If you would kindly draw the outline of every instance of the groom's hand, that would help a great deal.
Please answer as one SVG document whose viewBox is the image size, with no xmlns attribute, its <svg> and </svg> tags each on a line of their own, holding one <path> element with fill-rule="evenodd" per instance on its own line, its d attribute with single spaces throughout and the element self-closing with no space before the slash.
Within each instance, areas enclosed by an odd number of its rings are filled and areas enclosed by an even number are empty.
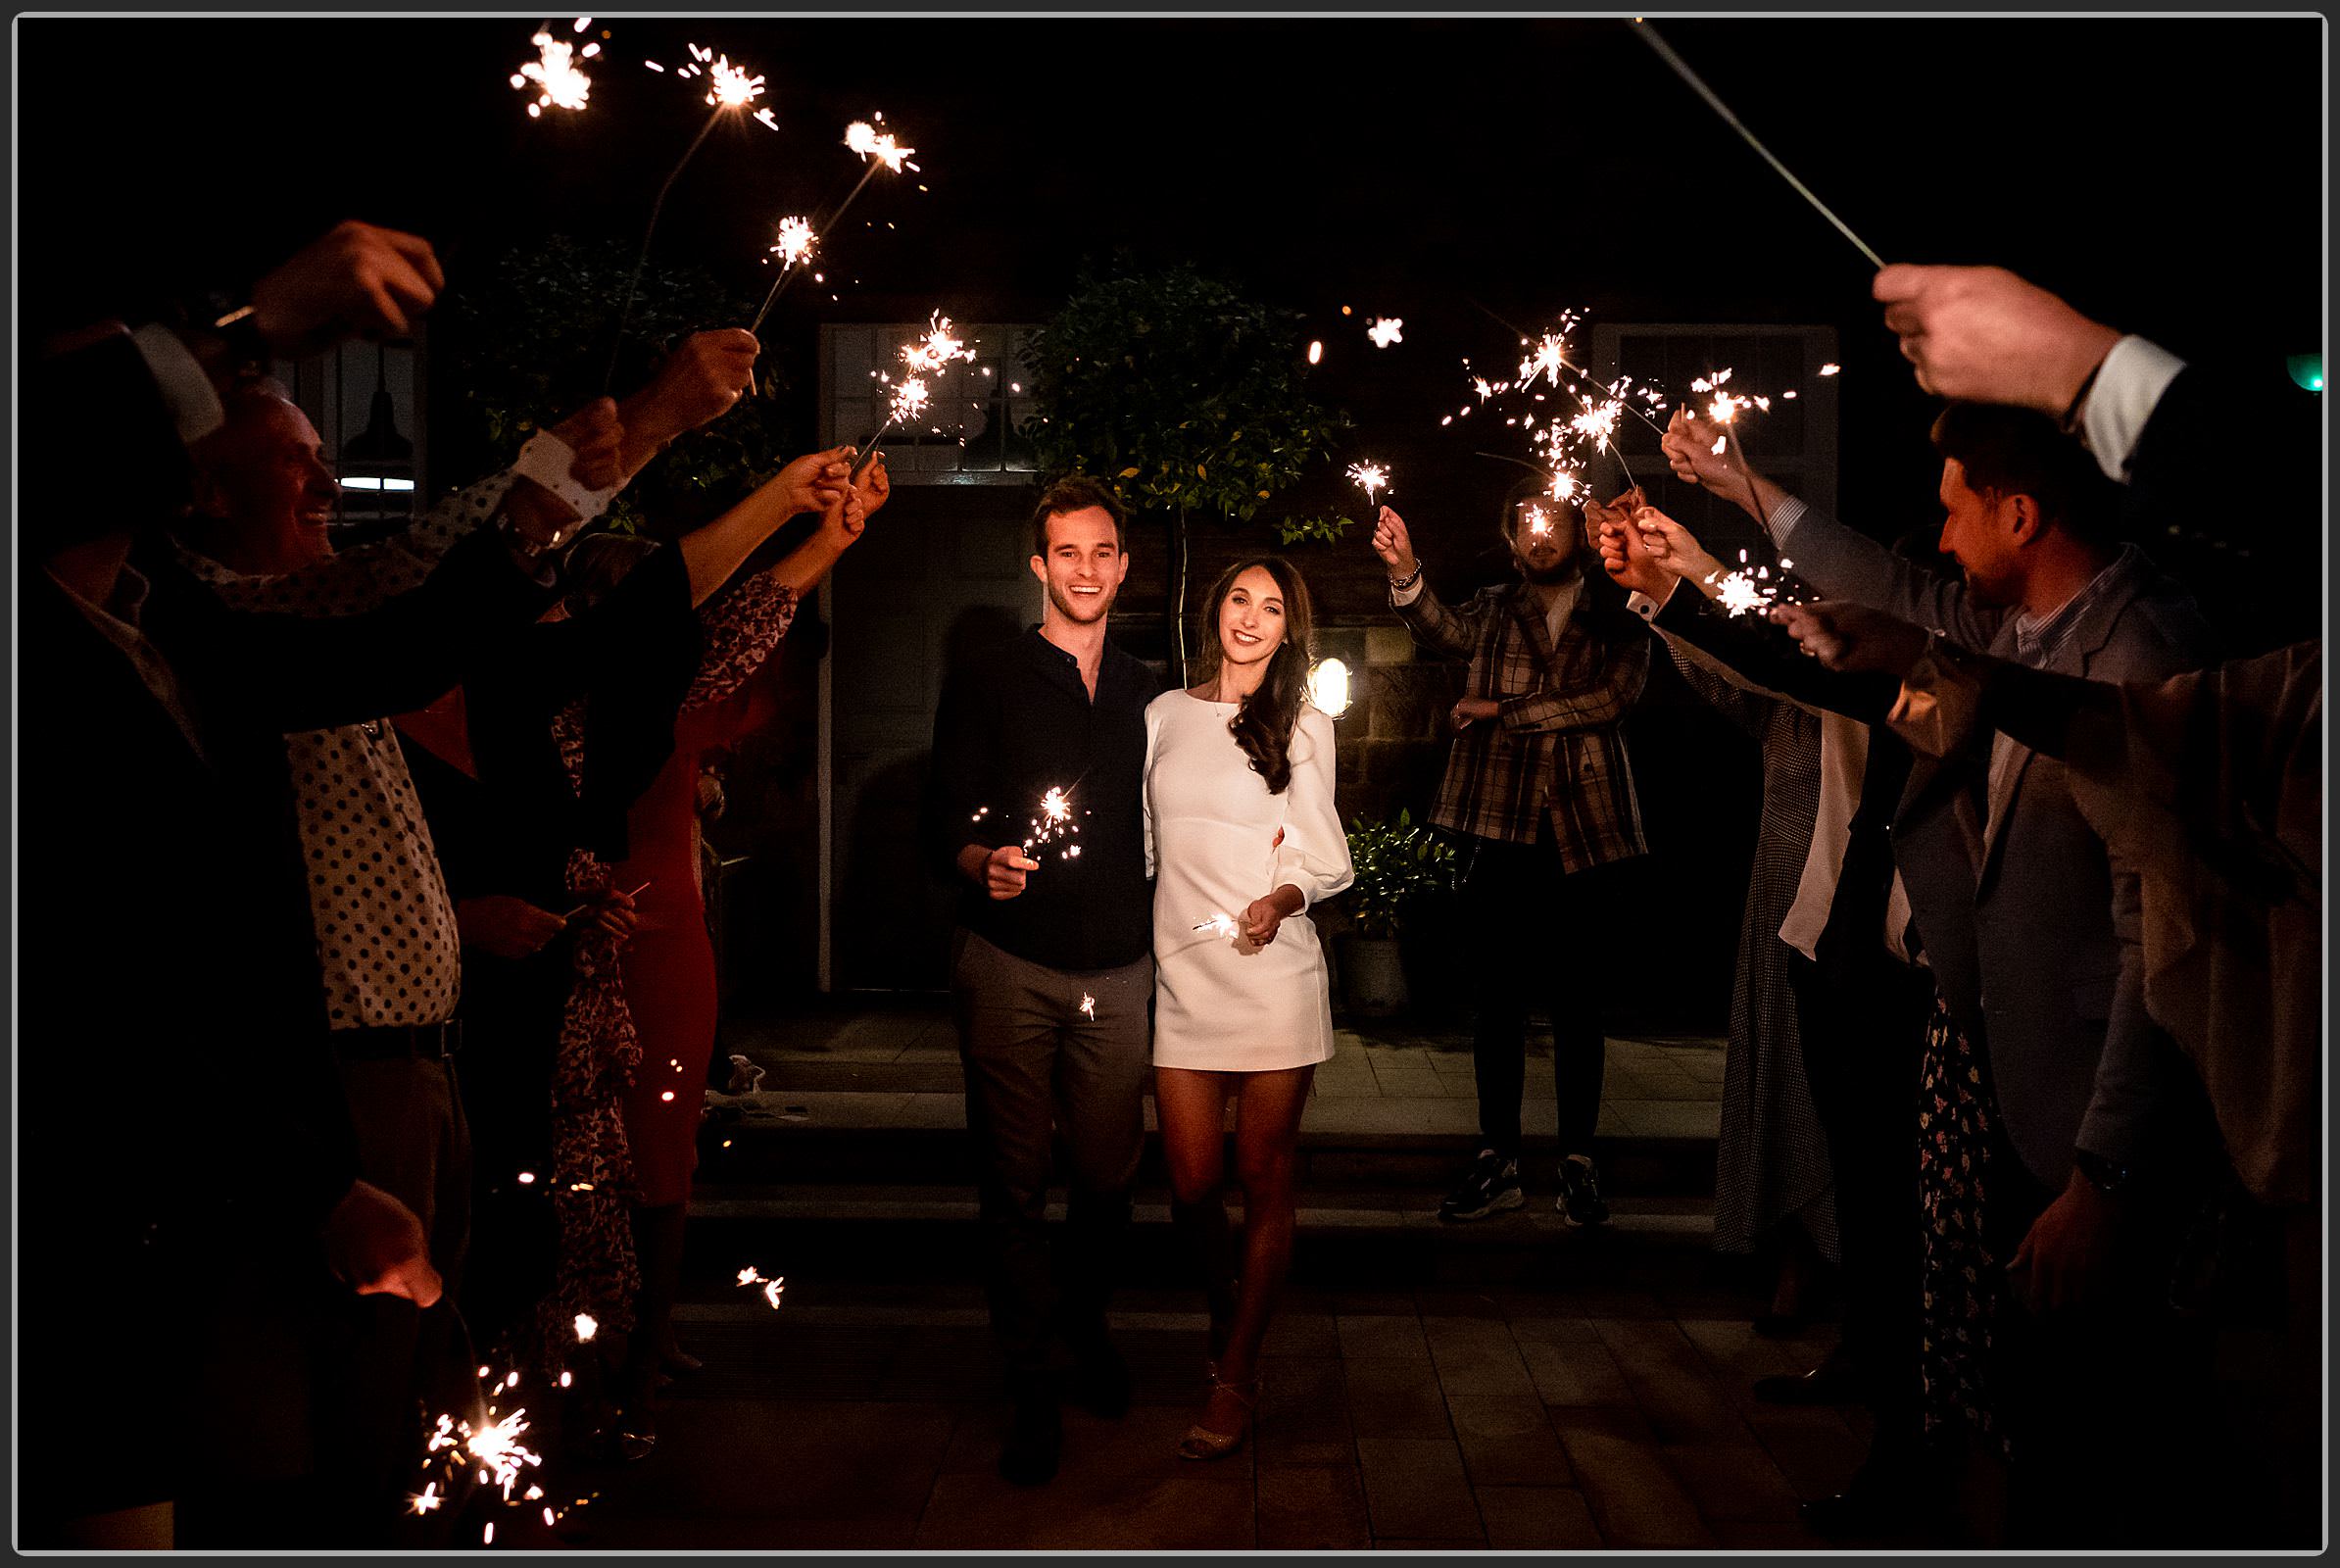
<svg viewBox="0 0 2340 1568">
<path fill-rule="evenodd" d="M 958 864 L 963 874 L 985 890 L 992 899 L 1002 901 L 1016 897 L 1025 889 L 1028 871 L 1038 868 L 1038 862 L 1027 858 L 1019 845 L 1006 845 L 988 852 L 982 845 L 967 845 L 959 854 Z"/>
</svg>

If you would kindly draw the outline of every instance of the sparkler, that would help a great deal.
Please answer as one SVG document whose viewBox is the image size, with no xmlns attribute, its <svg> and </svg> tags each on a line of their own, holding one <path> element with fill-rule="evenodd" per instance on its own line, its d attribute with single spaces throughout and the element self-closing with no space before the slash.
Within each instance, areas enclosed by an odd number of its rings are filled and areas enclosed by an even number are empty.
<svg viewBox="0 0 2340 1568">
<path fill-rule="evenodd" d="M 748 329 L 753 334 L 757 330 L 788 282 L 792 280 L 800 264 L 807 259 L 818 242 L 818 237 L 808 220 L 803 217 L 788 217 L 781 220 L 777 225 L 775 243 L 767 249 L 782 259 L 781 271 Z"/>
<path fill-rule="evenodd" d="M 1074 822 L 1069 787 L 1050 787 L 1045 792 L 1022 845 L 1027 854 L 1036 846 L 1045 846 L 1064 835 L 1080 833 L 1080 827 Z M 1065 851 L 1067 858 L 1078 855 L 1078 845 Z"/>
<path fill-rule="evenodd" d="M 864 161 L 866 168 L 844 201 L 829 216 L 824 227 L 832 231 L 881 166 L 899 174 L 916 148 L 900 146 L 892 132 L 881 131 L 868 122 L 854 122 L 847 127 L 845 144 Z M 882 122 L 884 116 L 877 113 L 872 119 Z M 911 163 L 908 168 L 914 170 L 918 167 Z"/>
<path fill-rule="evenodd" d="M 547 106 L 581 112 L 586 107 L 592 82 L 579 62 L 599 55 L 601 47 L 598 42 L 586 44 L 581 51 L 572 43 L 540 29 L 529 40 L 539 51 L 538 60 L 522 64 L 510 79 L 513 89 L 523 89 L 532 81 L 541 92 L 537 101 L 527 106 L 529 118 L 539 118 Z M 575 30 L 581 31 L 590 18 L 581 18 Z"/>
<path fill-rule="evenodd" d="M 747 68 L 733 66 L 727 59 L 693 43 L 688 45 L 693 62 L 675 73 L 680 78 L 706 74 L 710 85 L 704 101 L 714 110 L 658 188 L 622 301 L 603 389 L 606 395 L 613 379 L 632 303 L 666 195 L 706 139 L 727 113 L 743 108 L 763 92 L 763 75 L 750 75 Z M 756 112 L 754 117 L 769 128 L 778 128 L 769 107 Z M 665 70 L 655 62 L 645 62 L 657 70 Z"/>
<path fill-rule="evenodd" d="M 1636 17 L 1634 24 L 1636 34 L 1755 151 L 1825 219 L 1844 236 L 1877 270 L 1885 267 L 1880 256 L 1855 233 L 1738 120 L 1725 103 L 1652 28 Z"/>
<path fill-rule="evenodd" d="M 1096 1016 L 1095 1009 L 1096 1000 L 1094 996 L 1085 992 L 1080 1004 L 1080 1009 L 1086 1017 L 1094 1022 Z"/>
<path fill-rule="evenodd" d="M 1196 932 L 1211 931 L 1232 941 L 1239 936 L 1239 927 L 1234 918 L 1224 913 L 1214 912 L 1203 922 L 1192 927 Z"/>
<path fill-rule="evenodd" d="M 1377 348 L 1385 349 L 1402 340 L 1402 318 L 1375 318 L 1369 325 L 1367 335 Z"/>
<path fill-rule="evenodd" d="M 737 1277 L 737 1284 L 742 1287 L 759 1285 L 763 1287 L 762 1293 L 767 1302 L 774 1310 L 778 1310 L 785 1282 L 785 1278 L 769 1278 L 762 1276 L 756 1266 L 750 1265 L 740 1270 Z"/>
<path fill-rule="evenodd" d="M 1376 506 L 1376 492 L 1389 487 L 1389 476 L 1385 466 L 1371 463 L 1361 463 L 1348 466 L 1347 476 L 1362 488 L 1367 496 L 1369 508 Z"/>
<path fill-rule="evenodd" d="M 576 1338 L 581 1343 L 589 1343 L 593 1341 L 598 1331 L 598 1321 L 588 1313 L 578 1313 L 575 1317 L 573 1326 Z"/>
</svg>

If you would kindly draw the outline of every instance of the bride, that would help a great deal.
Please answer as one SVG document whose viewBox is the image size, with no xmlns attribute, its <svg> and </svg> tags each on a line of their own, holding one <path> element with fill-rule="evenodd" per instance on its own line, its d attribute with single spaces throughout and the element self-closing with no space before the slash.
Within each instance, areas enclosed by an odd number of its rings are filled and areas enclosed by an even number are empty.
<svg viewBox="0 0 2340 1568">
<path fill-rule="evenodd" d="M 1290 1259 L 1294 1224 L 1294 1147 L 1315 1065 L 1334 1054 L 1326 966 L 1308 908 L 1350 885 L 1353 867 L 1335 805 L 1334 722 L 1305 701 L 1313 622 L 1306 585 L 1290 563 L 1270 557 L 1232 565 L 1205 600 L 1201 682 L 1158 697 L 1146 710 L 1146 813 L 1148 863 L 1157 877 L 1154 905 L 1156 1105 L 1179 1229 L 1200 1264 L 1211 1317 L 1208 1403 L 1178 1450 L 1186 1459 L 1219 1459 L 1241 1446 L 1258 1397 L 1258 1354 Z M 1225 1104 L 1237 1101 L 1235 1176 L 1243 1191 L 1245 1235 L 1240 1284 L 1223 1196 Z"/>
</svg>

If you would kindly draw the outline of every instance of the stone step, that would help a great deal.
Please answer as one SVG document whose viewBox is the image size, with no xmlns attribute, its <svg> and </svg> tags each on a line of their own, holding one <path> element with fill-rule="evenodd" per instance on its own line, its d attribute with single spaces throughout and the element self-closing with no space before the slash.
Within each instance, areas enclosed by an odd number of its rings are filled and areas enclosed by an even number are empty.
<svg viewBox="0 0 2340 1568">
<path fill-rule="evenodd" d="M 1643 1196 L 1617 1199 L 1609 1225 L 1574 1228 L 1557 1214 L 1550 1190 L 1532 1186 L 1522 1208 L 1466 1225 L 1439 1222 L 1436 1189 L 1303 1191 L 1294 1240 L 1293 1280 L 1325 1287 L 1364 1285 L 1391 1289 L 1439 1284 L 1527 1282 L 1620 1288 L 1695 1282 L 1711 1267 L 1712 1208 L 1704 1200 Z M 830 1185 L 798 1188 L 701 1184 L 693 1200 L 685 1259 L 692 1299 L 730 1299 L 739 1270 L 752 1267 L 767 1277 L 795 1271 L 825 1280 L 926 1282 L 980 1279 L 983 1240 L 977 1202 L 970 1187 L 934 1184 Z M 1190 1262 L 1173 1227 L 1166 1191 L 1143 1182 L 1136 1194 L 1124 1277 L 1131 1282 L 1171 1287 L 1186 1282 Z M 1065 1195 L 1055 1192 L 1048 1208 L 1050 1233 L 1061 1230 Z M 1241 1196 L 1229 1195 L 1230 1218 L 1242 1223 Z"/>
<path fill-rule="evenodd" d="M 971 1184 L 974 1178 L 961 1093 L 764 1090 L 749 1096 L 709 1095 L 709 1115 L 700 1140 L 701 1184 Z M 1304 1113 L 1298 1146 L 1301 1187 L 1309 1192 L 1373 1186 L 1415 1191 L 1434 1206 L 1460 1175 L 1479 1140 L 1475 1102 L 1459 1098 L 1346 1098 L 1318 1096 Z M 1624 1195 L 1712 1197 L 1715 1166 L 1715 1102 L 1605 1102 L 1592 1150 L 1608 1185 Z M 1555 1109 L 1548 1098 L 1525 1109 L 1525 1167 L 1531 1187 L 1549 1187 L 1558 1155 Z M 1140 1178 L 1166 1182 L 1150 1098 L 1146 1104 L 1147 1139 Z"/>
</svg>

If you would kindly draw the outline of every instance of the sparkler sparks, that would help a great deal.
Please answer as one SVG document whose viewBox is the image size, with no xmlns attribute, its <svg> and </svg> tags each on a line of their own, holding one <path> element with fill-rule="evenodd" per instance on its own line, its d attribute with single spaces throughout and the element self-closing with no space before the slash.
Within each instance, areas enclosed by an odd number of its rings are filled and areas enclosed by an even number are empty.
<svg viewBox="0 0 2340 1568">
<path fill-rule="evenodd" d="M 784 1278 L 769 1278 L 762 1276 L 756 1266 L 751 1265 L 740 1269 L 736 1283 L 742 1287 L 760 1285 L 766 1301 L 774 1310 L 778 1310 L 785 1282 Z"/>
<path fill-rule="evenodd" d="M 1096 1000 L 1093 995 L 1085 992 L 1080 1004 L 1080 1009 L 1085 1016 L 1094 1021 L 1096 1017 L 1095 1007 Z"/>
<path fill-rule="evenodd" d="M 808 220 L 803 217 L 789 217 L 781 220 L 777 226 L 775 243 L 768 248 L 770 253 L 780 257 L 784 266 L 792 268 L 807 258 L 818 240 Z"/>
<path fill-rule="evenodd" d="M 897 173 L 902 172 L 907 159 L 917 150 L 913 147 L 901 146 L 892 132 L 881 132 L 868 122 L 856 122 L 849 125 L 846 134 L 846 146 L 865 160 L 873 160 Z"/>
<path fill-rule="evenodd" d="M 599 43 L 587 44 L 581 52 L 570 42 L 540 30 L 529 40 L 539 50 L 539 59 L 522 64 L 510 79 L 513 89 L 522 89 L 534 82 L 541 96 L 526 108 L 530 118 L 540 118 L 544 107 L 558 107 L 574 112 L 586 108 L 592 82 L 579 63 L 600 53 Z"/>
<path fill-rule="evenodd" d="M 1402 340 L 1402 318 L 1376 318 L 1369 324 L 1367 335 L 1377 348 L 1385 349 Z"/>
<path fill-rule="evenodd" d="M 939 311 L 930 314 L 929 331 L 921 341 L 902 348 L 901 357 L 912 373 L 929 373 L 941 370 L 954 361 L 972 362 L 977 356 L 952 331 L 952 319 L 941 316 Z"/>
<path fill-rule="evenodd" d="M 575 1317 L 573 1327 L 577 1340 L 581 1343 L 591 1343 L 598 1332 L 598 1322 L 591 1314 L 579 1313 Z"/>
<path fill-rule="evenodd" d="M 1240 932 L 1234 917 L 1215 911 L 1205 921 L 1192 927 L 1195 932 L 1210 931 L 1231 941 L 1235 940 Z"/>
<path fill-rule="evenodd" d="M 422 1515 L 441 1507 L 444 1500 L 437 1493 L 437 1482 L 427 1484 L 420 1494 L 411 1495 L 408 1500 L 411 1511 L 417 1515 Z"/>
<path fill-rule="evenodd" d="M 1531 506 L 1526 512 L 1527 531 L 1530 537 L 1539 539 L 1549 537 L 1552 530 L 1549 515 L 1542 508 Z"/>
<path fill-rule="evenodd" d="M 1382 465 L 1371 463 L 1361 463 L 1348 466 L 1347 476 L 1365 491 L 1369 507 L 1375 505 L 1377 492 L 1389 487 L 1389 476 L 1387 468 Z"/>
</svg>

